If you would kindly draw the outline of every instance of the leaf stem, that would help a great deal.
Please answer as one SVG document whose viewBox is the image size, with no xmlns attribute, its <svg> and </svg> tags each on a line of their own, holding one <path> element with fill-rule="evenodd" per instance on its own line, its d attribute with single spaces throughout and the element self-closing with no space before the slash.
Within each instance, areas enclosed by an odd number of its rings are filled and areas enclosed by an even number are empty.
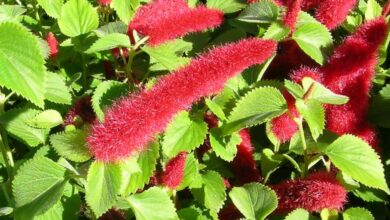
<svg viewBox="0 0 390 220">
<path fill-rule="evenodd" d="M 308 162 L 307 147 L 303 126 L 303 119 L 301 116 L 300 118 L 296 120 L 296 122 L 298 126 L 300 137 L 302 144 L 303 151 L 304 155 L 304 166 L 301 173 L 301 176 L 304 177 L 307 175 L 308 169 Z"/>
<path fill-rule="evenodd" d="M 14 162 L 11 149 L 10 148 L 8 142 L 7 135 L 4 129 L 1 126 L 0 131 L 1 135 L 0 142 L 0 147 L 2 154 L 3 158 L 5 162 L 6 167 L 9 179 L 12 181 L 14 176 L 14 171 L 13 173 L 14 167 Z"/>
</svg>

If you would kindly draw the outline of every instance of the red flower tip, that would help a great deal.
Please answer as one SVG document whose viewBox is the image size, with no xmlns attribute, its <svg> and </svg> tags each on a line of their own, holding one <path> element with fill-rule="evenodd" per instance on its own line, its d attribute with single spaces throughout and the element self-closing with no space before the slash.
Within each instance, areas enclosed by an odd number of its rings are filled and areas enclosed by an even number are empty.
<svg viewBox="0 0 390 220">
<path fill-rule="evenodd" d="M 78 122 L 76 121 L 77 117 L 81 117 L 82 121 L 90 124 L 94 122 L 96 117 L 92 108 L 91 97 L 92 96 L 85 96 L 76 101 L 76 102 L 73 107 L 69 110 L 65 117 L 64 121 L 64 125 L 72 125 L 79 126 Z"/>
<path fill-rule="evenodd" d="M 184 169 L 187 156 L 187 152 L 181 152 L 175 157 L 170 160 L 167 164 L 165 170 L 162 175 L 161 178 L 162 184 L 170 188 L 171 189 L 176 189 L 181 183 L 183 179 L 184 175 Z"/>
<path fill-rule="evenodd" d="M 276 138 L 277 138 L 279 142 L 283 143 L 290 140 L 293 136 L 298 130 L 298 127 L 295 121 L 291 118 L 289 114 L 286 113 L 282 114 L 282 115 L 271 120 L 271 131 Z M 285 92 L 284 90 L 283 95 L 287 102 L 288 110 L 291 115 L 295 117 L 299 117 L 299 114 L 295 107 L 295 100 L 293 96 L 291 95 L 286 91 Z"/>
<path fill-rule="evenodd" d="M 329 29 L 333 29 L 337 27 L 342 24 L 345 19 L 350 11 L 353 9 L 356 4 L 356 0 L 323 0 L 325 1 L 320 1 L 317 8 L 315 12 L 315 17 Z"/>
<path fill-rule="evenodd" d="M 215 48 L 196 59 L 192 60 L 190 64 L 170 74 L 163 77 L 149 90 L 144 90 L 137 94 L 133 94 L 114 103 L 112 107 L 106 111 L 104 123 L 95 123 L 92 128 L 91 133 L 87 140 L 91 151 L 98 160 L 107 161 L 114 161 L 122 159 L 134 153 L 145 149 L 148 143 L 153 140 L 155 135 L 164 130 L 167 125 L 171 120 L 179 111 L 188 109 L 192 103 L 205 96 L 214 94 L 220 91 L 224 86 L 226 81 L 250 66 L 256 64 L 261 64 L 275 52 L 276 48 L 276 42 L 271 40 L 265 40 L 254 38 L 242 40 L 238 42 Z"/>
<path fill-rule="evenodd" d="M 223 178 L 224 185 L 226 188 L 227 189 L 231 189 L 232 187 L 228 179 Z"/>
<path fill-rule="evenodd" d="M 232 170 L 235 176 L 238 183 L 243 184 L 253 182 L 258 182 L 262 180 L 262 178 L 257 167 L 256 163 L 253 157 L 253 148 L 251 143 L 250 134 L 248 129 L 244 129 L 239 132 L 241 137 L 242 141 L 237 147 L 237 154 L 232 163 Z"/>
<path fill-rule="evenodd" d="M 196 8 L 190 8 L 184 0 L 155 0 L 150 3 L 142 7 L 138 10 L 129 26 L 130 29 L 136 30 L 141 34 L 150 37 L 149 42 L 150 45 L 157 45 L 176 38 L 184 36 L 188 33 L 202 31 L 208 28 L 219 26 L 223 20 L 223 12 L 218 10 L 210 9 L 203 6 L 200 6 Z"/>
<path fill-rule="evenodd" d="M 102 6 L 108 6 L 111 2 L 113 0 L 98 0 L 98 4 Z"/>
<path fill-rule="evenodd" d="M 58 42 L 55 36 L 52 32 L 49 32 L 46 36 L 46 41 L 49 47 L 50 51 L 50 57 L 54 58 L 55 57 L 57 56 L 59 50 L 58 49 Z"/>
<path fill-rule="evenodd" d="M 111 79 L 115 78 L 116 74 L 113 64 L 109 61 L 103 61 L 104 74 L 106 79 L 108 80 Z"/>
<path fill-rule="evenodd" d="M 210 129 L 214 128 L 218 126 L 218 119 L 214 114 L 210 113 L 206 113 L 204 117 L 204 119 L 208 125 L 209 130 Z"/>
<path fill-rule="evenodd" d="M 322 82 L 322 74 L 315 69 L 304 66 L 299 69 L 295 71 L 294 71 L 290 74 L 290 78 L 295 82 L 299 84 L 303 83 L 302 82 L 302 79 L 306 77 L 309 77 L 318 82 Z"/>
<path fill-rule="evenodd" d="M 330 209 L 334 209 L 341 210 L 347 199 L 347 192 L 337 180 L 334 174 L 321 171 L 310 175 L 306 179 L 289 180 L 270 187 L 277 192 L 279 203 L 277 212 L 286 213 L 298 208 L 302 208 L 312 212 L 318 212 L 325 208 Z"/>
<path fill-rule="evenodd" d="M 283 23 L 288 27 L 289 27 L 292 32 L 295 30 L 295 25 L 297 21 L 298 15 L 300 11 L 301 7 L 301 4 L 303 0 L 285 0 L 286 12 L 285 16 L 283 18 Z"/>
</svg>

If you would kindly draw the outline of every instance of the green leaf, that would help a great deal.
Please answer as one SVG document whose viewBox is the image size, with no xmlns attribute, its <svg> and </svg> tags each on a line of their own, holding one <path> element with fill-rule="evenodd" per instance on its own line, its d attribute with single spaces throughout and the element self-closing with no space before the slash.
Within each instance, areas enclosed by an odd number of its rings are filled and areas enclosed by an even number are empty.
<svg viewBox="0 0 390 220">
<path fill-rule="evenodd" d="M 171 158 L 175 156 L 182 151 L 190 151 L 196 148 L 201 145 L 204 141 L 206 137 L 208 127 L 201 117 L 196 117 L 192 118 L 187 111 L 183 111 L 178 113 L 168 126 L 166 130 L 162 144 L 162 148 L 165 155 Z"/>
<path fill-rule="evenodd" d="M 172 201 L 169 197 L 166 192 L 161 189 L 156 187 L 153 187 L 143 192 L 130 196 L 126 199 L 129 203 L 134 213 L 137 220 L 162 220 L 160 219 L 169 220 L 174 220 L 178 219 L 175 207 Z"/>
<path fill-rule="evenodd" d="M 37 128 L 41 128 L 43 129 L 48 128 L 52 128 L 57 126 L 63 123 L 63 120 L 61 115 L 58 111 L 50 109 L 48 110 L 46 110 L 38 114 L 33 118 L 26 121 L 27 124 L 32 127 Z"/>
<path fill-rule="evenodd" d="M 210 133 L 209 140 L 210 138 L 210 144 L 217 156 L 226 161 L 232 161 L 236 155 L 237 151 L 237 145 L 241 143 L 241 139 L 240 135 L 236 132 L 231 135 L 227 136 L 222 136 L 219 132 L 219 130 L 213 129 L 212 129 Z"/>
<path fill-rule="evenodd" d="M 121 170 L 120 165 L 116 164 L 102 163 L 104 162 L 94 161 L 91 165 L 88 171 L 87 179 L 86 192 L 86 201 L 89 206 L 93 211 L 97 217 L 99 217 L 112 207 L 115 204 L 117 197 L 121 184 Z"/>
<path fill-rule="evenodd" d="M 61 76 L 57 74 L 49 72 L 46 74 L 45 91 L 46 89 L 45 98 L 46 99 L 52 102 L 60 104 L 65 104 L 70 105 L 72 102 L 72 97 L 67 86 L 66 87 L 65 79 Z"/>
<path fill-rule="evenodd" d="M 25 143 L 30 146 L 34 147 L 45 142 L 47 136 L 49 131 L 48 129 L 43 129 L 33 128 L 26 123 L 29 120 L 35 117 L 40 111 L 33 109 L 26 108 L 18 109 L 15 108 L 6 112 L 0 116 L 0 122 L 11 135 Z"/>
<path fill-rule="evenodd" d="M 59 155 L 69 160 L 76 162 L 84 162 L 88 160 L 92 157 L 86 145 L 86 139 L 89 134 L 86 130 L 77 129 L 77 130 L 68 131 L 62 132 L 57 133 L 50 136 L 50 141 L 52 146 Z"/>
<path fill-rule="evenodd" d="M 222 178 L 217 172 L 213 171 L 209 171 L 203 175 L 202 174 L 203 187 L 199 189 L 190 189 L 196 200 L 197 200 L 203 204 L 210 210 L 212 215 L 216 216 L 218 212 L 222 207 L 226 198 L 225 186 Z"/>
<path fill-rule="evenodd" d="M 346 220 L 375 220 L 375 219 L 371 213 L 367 209 L 359 207 L 353 207 L 355 208 L 350 208 L 343 212 L 343 219 Z"/>
<path fill-rule="evenodd" d="M 208 98 L 207 99 L 206 97 L 205 102 L 207 106 L 210 110 L 213 113 L 220 119 L 222 120 L 226 120 L 226 117 L 224 112 L 222 108 L 216 103 Z"/>
<path fill-rule="evenodd" d="M 367 7 L 365 13 L 365 19 L 367 20 L 371 20 L 376 18 L 377 17 L 381 16 L 382 12 L 382 8 L 380 4 L 375 0 L 367 0 Z"/>
<path fill-rule="evenodd" d="M 280 41 L 287 37 L 290 32 L 289 28 L 285 27 L 281 21 L 275 21 L 274 23 L 273 21 L 266 31 L 263 36 L 264 39 L 271 39 L 275 40 Z"/>
<path fill-rule="evenodd" d="M 27 161 L 20 167 L 13 182 L 13 190 L 15 198 L 16 206 L 20 211 L 20 217 L 17 219 L 31 219 L 32 216 L 38 215 L 44 212 L 58 202 L 63 193 L 64 188 L 67 181 L 65 174 L 65 169 L 50 159 L 43 157 L 35 157 Z"/>
<path fill-rule="evenodd" d="M 372 148 L 366 142 L 359 138 L 352 135 L 343 135 L 326 148 L 324 152 L 330 159 L 333 164 L 339 169 L 343 172 L 350 176 L 354 179 L 370 187 L 381 189 L 388 193 L 390 193 L 389 189 L 386 183 L 384 175 L 384 170 L 383 166 L 379 157 Z"/>
<path fill-rule="evenodd" d="M 24 27 L 16 23 L 4 22 L 0 24 L 0 67 L 1 71 L 0 78 L 0 85 L 8 88 L 24 97 L 39 107 L 44 107 L 45 81 L 45 75 L 46 75 L 43 55 L 40 49 L 38 38 L 36 37 Z"/>
<path fill-rule="evenodd" d="M 333 92 L 318 82 L 309 77 L 304 77 L 302 80 L 302 85 L 306 94 L 312 85 L 313 87 L 309 98 L 320 102 L 325 104 L 340 105 L 347 103 L 349 99 L 347 96 L 339 95 Z"/>
<path fill-rule="evenodd" d="M 0 5 L 0 22 L 9 21 L 17 21 L 17 18 L 27 11 L 25 10 L 22 6 L 16 5 Z"/>
<path fill-rule="evenodd" d="M 203 215 L 203 214 L 201 209 L 194 206 L 189 207 L 185 208 L 184 208 L 178 211 L 179 218 L 185 220 L 207 220 L 210 219 Z"/>
<path fill-rule="evenodd" d="M 227 124 L 223 125 L 221 128 L 224 134 L 239 130 L 245 127 L 248 127 L 260 124 L 280 115 L 286 111 L 287 105 L 285 100 L 283 96 L 278 89 L 270 87 L 259 87 L 249 92 L 237 102 L 236 107 L 232 111 L 229 117 L 228 116 Z"/>
<path fill-rule="evenodd" d="M 317 218 L 311 215 L 310 214 L 309 212 L 303 209 L 299 208 L 300 209 L 296 209 L 288 214 L 285 218 L 284 220 L 317 220 Z"/>
<path fill-rule="evenodd" d="M 297 25 L 296 30 L 293 34 L 292 38 L 296 41 L 299 46 L 304 52 L 321 65 L 325 62 L 327 50 L 332 46 L 333 40 L 331 34 L 327 28 L 322 24 L 315 20 L 313 22 L 307 23 L 298 22 Z M 298 20 L 302 20 L 306 19 L 308 15 L 301 12 L 299 15 Z"/>
<path fill-rule="evenodd" d="M 390 114 L 388 114 L 390 110 L 390 84 L 387 84 L 386 86 L 382 88 L 379 94 L 374 97 L 370 106 L 369 117 L 370 121 L 382 127 L 389 128 L 390 128 Z"/>
<path fill-rule="evenodd" d="M 182 181 L 180 185 L 177 190 L 179 191 L 191 185 L 191 184 L 194 180 L 199 174 L 199 165 L 198 160 L 196 160 L 193 154 L 188 154 L 188 156 L 187 156 L 184 168 L 184 176 Z"/>
<path fill-rule="evenodd" d="M 120 47 L 129 48 L 131 45 L 129 37 L 127 35 L 119 33 L 112 33 L 98 39 L 86 52 L 87 53 L 92 53 L 101 51 L 108 50 Z"/>
<path fill-rule="evenodd" d="M 116 12 L 121 21 L 127 24 L 128 23 L 129 23 L 134 15 L 136 10 L 139 6 L 140 5 L 140 1 L 138 0 L 112 0 L 111 4 L 110 5 Z"/>
<path fill-rule="evenodd" d="M 107 23 L 107 24 L 100 27 L 94 31 L 99 38 L 101 38 L 110 34 L 115 33 L 119 33 L 126 34 L 128 30 L 128 27 L 124 22 L 118 21 L 114 22 Z"/>
<path fill-rule="evenodd" d="M 142 172 L 138 172 L 131 175 L 126 179 L 124 179 L 125 190 L 124 194 L 127 195 L 135 192 L 139 189 L 142 189 L 146 183 L 148 183 L 150 178 L 153 174 L 156 168 L 157 159 L 159 155 L 159 145 L 156 143 L 151 143 L 147 151 L 144 151 L 139 154 L 138 159 L 138 164 Z"/>
<path fill-rule="evenodd" d="M 250 4 L 248 7 L 243 10 L 237 18 L 238 20 L 251 23 L 270 23 L 277 20 L 279 12 L 278 6 L 272 1 L 268 0 L 264 0 L 254 3 Z"/>
<path fill-rule="evenodd" d="M 266 186 L 258 183 L 245 184 L 245 185 L 241 187 L 234 187 L 229 194 L 230 197 L 235 205 L 245 217 L 246 219 L 253 220 L 263 220 L 277 208 L 278 203 L 278 199 L 276 194 L 273 190 Z"/>
<path fill-rule="evenodd" d="M 61 9 L 63 5 L 63 0 L 37 0 L 38 4 L 44 9 L 47 14 L 48 15 L 54 18 L 59 18 L 61 13 Z"/>
<path fill-rule="evenodd" d="M 303 88 L 298 84 L 292 81 L 285 79 L 284 81 L 284 85 L 288 92 L 296 99 L 302 98 L 304 96 L 305 92 Z"/>
<path fill-rule="evenodd" d="M 192 44 L 183 40 L 179 39 L 174 41 L 170 41 L 166 43 L 156 47 L 152 47 L 146 46 L 142 48 L 153 60 L 154 62 L 160 64 L 168 70 L 173 70 L 184 65 L 188 63 L 189 59 L 181 56 L 183 53 L 192 49 Z"/>
<path fill-rule="evenodd" d="M 92 97 L 92 107 L 97 116 L 100 122 L 104 120 L 104 112 L 107 107 L 111 106 L 111 105 L 115 100 L 128 93 L 129 89 L 129 87 L 127 83 L 122 83 L 117 81 L 109 80 L 103 82 L 99 84 L 94 93 Z"/>
<path fill-rule="evenodd" d="M 318 138 L 322 133 L 325 127 L 325 112 L 323 107 L 319 101 L 313 100 L 303 101 L 302 99 L 298 99 L 295 104 L 299 113 L 301 114 L 307 123 L 309 127 L 311 133 L 314 140 L 317 140 Z"/>
<path fill-rule="evenodd" d="M 245 7 L 245 1 L 241 0 L 207 0 L 207 7 L 210 8 L 222 10 L 225 13 L 233 13 L 238 11 Z"/>
<path fill-rule="evenodd" d="M 268 177 L 275 171 L 279 168 L 284 159 L 282 155 L 276 154 L 270 149 L 269 148 L 265 148 L 262 152 L 262 156 L 260 161 L 261 163 L 261 170 L 265 177 Z"/>
<path fill-rule="evenodd" d="M 58 20 L 58 24 L 62 33 L 67 36 L 71 37 L 75 37 L 80 35 L 85 34 L 97 28 L 99 24 L 99 20 L 97 12 L 91 4 L 86 0 L 68 0 L 62 8 L 61 15 Z"/>
</svg>

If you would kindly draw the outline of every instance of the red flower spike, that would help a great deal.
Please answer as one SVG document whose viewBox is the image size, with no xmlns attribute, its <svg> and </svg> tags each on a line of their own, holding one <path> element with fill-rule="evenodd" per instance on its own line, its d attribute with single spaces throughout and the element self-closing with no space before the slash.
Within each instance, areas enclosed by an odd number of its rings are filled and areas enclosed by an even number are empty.
<svg viewBox="0 0 390 220">
<path fill-rule="evenodd" d="M 341 210 L 347 199 L 347 192 L 337 180 L 334 174 L 322 171 L 309 175 L 306 179 L 289 180 L 270 187 L 277 192 L 279 203 L 277 212 L 282 213 L 287 213 L 299 207 L 311 212 L 318 212 L 325 208 Z"/>
<path fill-rule="evenodd" d="M 283 143 L 290 140 L 293 136 L 298 130 L 298 127 L 295 121 L 286 113 L 282 114 L 282 115 L 271 120 L 271 131 L 278 140 L 279 142 Z M 294 97 L 290 95 L 287 91 L 283 91 L 283 95 L 287 102 L 289 113 L 293 116 L 298 118 L 299 114 L 295 107 L 295 101 Z"/>
<path fill-rule="evenodd" d="M 46 36 L 46 38 L 45 38 L 50 50 L 50 57 L 54 58 L 55 57 L 57 56 L 59 50 L 58 49 L 58 42 L 55 36 L 52 32 L 49 32 Z"/>
<path fill-rule="evenodd" d="M 128 56 L 128 49 L 126 48 L 115 48 L 111 50 L 111 54 L 116 58 L 119 59 L 117 58 L 121 57 L 121 51 L 123 55 L 126 59 Z"/>
<path fill-rule="evenodd" d="M 103 161 L 113 161 L 122 159 L 127 157 L 146 148 L 148 143 L 153 140 L 155 135 L 164 130 L 167 125 L 178 112 L 189 108 L 191 104 L 205 96 L 214 94 L 220 91 L 224 86 L 226 81 L 254 64 L 261 64 L 275 52 L 276 48 L 276 42 L 272 40 L 264 40 L 256 38 L 242 40 L 238 42 L 215 48 L 196 59 L 192 60 L 190 64 L 174 72 L 161 78 L 152 89 L 143 91 L 138 94 L 133 94 L 114 103 L 112 107 L 106 111 L 104 123 L 95 123 L 87 140 L 91 151 L 95 155 L 96 159 Z"/>
<path fill-rule="evenodd" d="M 102 6 L 108 6 L 111 2 L 113 0 L 98 0 L 98 4 Z"/>
<path fill-rule="evenodd" d="M 106 61 L 103 61 L 104 74 L 106 79 L 108 80 L 110 79 L 114 79 L 116 75 L 115 69 L 113 65 L 110 61 L 104 60 Z"/>
<path fill-rule="evenodd" d="M 303 65 L 310 67 L 317 67 L 318 64 L 302 51 L 296 42 L 292 40 L 288 40 L 279 43 L 277 56 L 274 58 L 266 72 L 265 77 L 267 79 L 283 79 L 287 77 L 290 72 L 299 69 Z"/>
<path fill-rule="evenodd" d="M 242 141 L 237 147 L 237 154 L 232 162 L 231 167 L 232 165 L 232 170 L 239 184 L 243 184 L 253 182 L 258 182 L 262 180 L 262 178 L 257 168 L 256 163 L 253 157 L 253 148 L 251 143 L 250 134 L 248 129 L 244 129 L 239 132 L 241 137 Z"/>
<path fill-rule="evenodd" d="M 356 4 L 356 0 L 323 0 L 325 1 L 320 1 L 317 8 L 315 12 L 315 17 L 330 30 L 335 28 L 342 24 L 349 13 L 354 7 Z"/>
<path fill-rule="evenodd" d="M 77 116 L 79 116 L 83 121 L 84 122 L 91 124 L 94 122 L 96 117 L 92 108 L 91 98 L 90 96 L 86 96 L 76 101 L 75 105 L 69 110 L 64 119 L 64 126 L 69 125 L 76 125 L 77 122 L 75 121 Z"/>
<path fill-rule="evenodd" d="M 161 179 L 162 184 L 166 186 L 171 189 L 176 189 L 181 183 L 183 179 L 184 175 L 184 169 L 187 156 L 187 152 L 181 152 L 175 157 L 170 160 L 167 164 L 165 170 L 162 174 Z"/>
<path fill-rule="evenodd" d="M 142 7 L 138 10 L 128 28 L 135 30 L 141 34 L 150 37 L 149 42 L 150 45 L 157 45 L 176 38 L 181 37 L 191 32 L 197 32 L 205 30 L 205 29 L 219 26 L 223 20 L 223 12 L 215 9 L 209 9 L 203 6 L 200 6 L 196 8 L 190 8 L 184 0 L 155 0 L 150 3 Z"/>
<path fill-rule="evenodd" d="M 326 111 L 327 129 L 339 135 L 352 132 L 359 127 L 363 123 L 366 116 L 369 103 L 368 93 L 372 85 L 372 79 L 374 75 L 374 71 L 377 60 L 377 52 L 381 44 L 384 40 L 387 34 L 387 25 L 385 19 L 381 17 L 364 24 L 352 35 L 345 40 L 339 47 L 335 49 L 334 53 L 329 60 L 327 65 L 322 68 L 324 84 L 335 93 L 348 96 L 350 99 L 347 104 L 339 106 L 327 106 Z"/>
<path fill-rule="evenodd" d="M 292 32 L 296 31 L 295 30 L 295 25 L 297 21 L 298 15 L 300 11 L 301 7 L 301 4 L 303 0 L 285 0 L 286 10 L 285 16 L 283 18 L 283 23 L 288 27 L 289 27 Z"/>
<path fill-rule="evenodd" d="M 116 209 L 112 208 L 114 209 L 111 209 L 105 213 L 100 217 L 99 216 L 98 220 L 126 220 L 126 216 L 125 215 L 121 210 Z"/>
</svg>

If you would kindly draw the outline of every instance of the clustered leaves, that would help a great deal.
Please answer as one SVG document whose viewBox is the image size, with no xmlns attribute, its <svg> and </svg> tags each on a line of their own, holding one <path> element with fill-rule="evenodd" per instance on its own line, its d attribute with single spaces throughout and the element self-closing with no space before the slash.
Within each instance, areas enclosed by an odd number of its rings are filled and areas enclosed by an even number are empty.
<svg viewBox="0 0 390 220">
<path fill-rule="evenodd" d="M 232 220 L 241 219 L 257 220 L 272 219 L 298 220 L 321 219 L 390 219 L 390 211 L 388 207 L 390 150 L 386 146 L 390 145 L 390 101 L 388 45 L 390 41 L 388 24 L 390 3 L 378 0 L 89 0 L 45 0 L 29 1 L 5 0 L 0 7 L 0 219 L 135 219 L 139 220 L 210 219 Z"/>
</svg>

